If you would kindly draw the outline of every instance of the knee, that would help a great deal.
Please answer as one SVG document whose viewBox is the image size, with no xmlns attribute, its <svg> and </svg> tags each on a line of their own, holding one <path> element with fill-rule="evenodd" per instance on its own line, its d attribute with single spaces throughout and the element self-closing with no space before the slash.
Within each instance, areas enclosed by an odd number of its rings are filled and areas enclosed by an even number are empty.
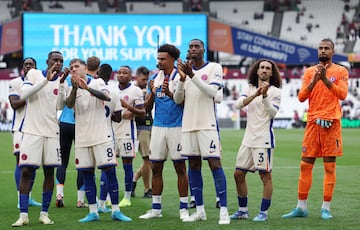
<svg viewBox="0 0 360 230">
<path fill-rule="evenodd" d="M 245 172 L 241 170 L 235 170 L 234 174 L 233 175 L 235 180 L 237 181 L 244 180 L 245 176 Z"/>
</svg>

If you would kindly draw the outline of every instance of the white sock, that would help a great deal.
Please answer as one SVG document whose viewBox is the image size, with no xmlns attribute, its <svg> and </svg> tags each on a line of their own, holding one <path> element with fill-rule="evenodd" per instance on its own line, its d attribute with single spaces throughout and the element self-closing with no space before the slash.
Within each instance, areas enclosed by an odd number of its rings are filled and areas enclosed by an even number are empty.
<svg viewBox="0 0 360 230">
<path fill-rule="evenodd" d="M 161 204 L 161 195 L 152 195 L 152 203 Z"/>
<path fill-rule="evenodd" d="M 188 203 L 188 197 L 180 197 L 180 202 L 183 203 Z"/>
<path fill-rule="evenodd" d="M 118 204 L 113 204 L 111 205 L 112 209 L 112 213 L 114 213 L 116 211 L 120 210 Z"/>
<path fill-rule="evenodd" d="M 307 200 L 298 200 L 298 202 L 297 207 L 303 210 L 307 210 Z"/>
<path fill-rule="evenodd" d="M 124 198 L 128 199 L 129 201 L 131 197 L 131 191 L 125 191 Z"/>
<path fill-rule="evenodd" d="M 200 205 L 196 206 L 196 213 L 205 213 L 205 210 L 204 205 Z"/>
<path fill-rule="evenodd" d="M 105 200 L 99 200 L 99 207 L 104 208 L 105 208 Z"/>
<path fill-rule="evenodd" d="M 80 202 L 84 203 L 85 193 L 85 191 L 83 190 L 78 190 L 77 193 L 78 201 L 82 201 Z"/>
<path fill-rule="evenodd" d="M 322 209 L 326 209 L 326 210 L 330 211 L 330 206 L 331 202 L 329 201 L 323 201 L 322 205 Z"/>
<path fill-rule="evenodd" d="M 239 207 L 239 211 L 246 212 L 248 212 L 248 207 Z"/>
<path fill-rule="evenodd" d="M 60 194 L 63 198 L 64 196 L 64 185 L 62 184 L 57 184 L 56 187 L 57 195 L 59 195 Z"/>
<path fill-rule="evenodd" d="M 94 212 L 98 214 L 97 206 L 96 202 L 95 204 L 89 204 L 89 209 L 90 213 Z"/>
<path fill-rule="evenodd" d="M 227 207 L 225 207 L 221 206 L 220 209 L 220 215 L 228 215 L 228 211 Z"/>
</svg>

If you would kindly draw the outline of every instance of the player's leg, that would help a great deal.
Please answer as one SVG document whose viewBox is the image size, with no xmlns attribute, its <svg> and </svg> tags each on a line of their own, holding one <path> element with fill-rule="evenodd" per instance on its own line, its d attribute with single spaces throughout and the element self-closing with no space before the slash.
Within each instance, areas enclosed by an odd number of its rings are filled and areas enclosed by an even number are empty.
<svg viewBox="0 0 360 230">
<path fill-rule="evenodd" d="M 253 158 L 252 159 L 251 149 L 243 145 L 241 145 L 238 151 L 235 164 L 234 178 L 235 180 L 237 192 L 238 205 L 239 207 L 237 211 L 231 216 L 231 219 L 249 219 L 248 204 L 248 190 L 247 186 L 246 177 L 248 171 L 255 171 L 254 165 Z"/>
<path fill-rule="evenodd" d="M 23 136 L 23 134 L 24 133 L 15 131 L 14 133 L 13 131 L 13 153 L 15 157 L 16 161 L 16 165 L 15 167 L 14 174 L 16 185 L 18 196 L 17 207 L 20 208 L 19 199 L 19 187 L 21 170 L 19 166 L 19 158 L 21 143 Z M 29 194 L 29 206 L 41 206 L 41 203 L 38 202 L 31 198 L 31 192 L 35 178 L 36 172 L 36 170 L 34 170 L 34 173 L 31 180 L 31 186 Z"/>
<path fill-rule="evenodd" d="M 321 151 L 320 147 L 323 143 L 320 143 L 318 138 L 316 138 L 322 131 L 320 126 L 312 122 L 307 124 L 305 131 L 304 138 L 302 143 L 303 149 L 302 155 L 302 159 L 300 163 L 300 174 L 298 180 L 298 199 L 297 206 L 290 212 L 281 216 L 284 218 L 301 217 L 305 217 L 308 215 L 307 206 L 307 200 L 308 196 L 312 183 L 312 177 L 313 179 L 312 173 L 317 154 Z"/>
<path fill-rule="evenodd" d="M 40 223 L 47 224 L 54 224 L 54 221 L 50 220 L 48 216 L 48 210 L 50 205 L 54 187 L 55 182 L 54 179 L 54 168 L 52 167 L 47 167 L 45 164 L 43 169 L 44 173 L 44 181 L 43 185 L 42 204 L 42 208 L 41 210 L 39 219 Z"/>
<path fill-rule="evenodd" d="M 110 169 L 109 168 L 106 172 L 104 168 L 101 172 L 100 181 L 100 191 L 98 207 L 98 212 L 101 213 L 107 213 L 112 211 L 105 205 L 105 204 L 109 190 L 108 186 L 107 177 L 107 171 L 109 171 L 109 177 L 112 176 L 110 171 L 112 170 Z M 115 190 L 117 197 L 118 195 L 118 188 Z M 117 200 L 114 200 L 118 206 L 118 197 Z M 116 182 L 117 184 L 117 179 Z M 118 187 L 118 185 L 116 186 Z M 115 168 L 114 169 L 115 171 Z"/>
<path fill-rule="evenodd" d="M 323 203 L 321 209 L 321 215 L 322 219 L 327 220 L 333 217 L 330 212 L 330 206 L 333 195 L 336 182 L 336 157 L 342 156 L 342 139 L 341 122 L 338 120 L 334 120 L 331 127 L 327 131 L 325 135 L 324 133 L 321 137 L 324 143 L 322 150 L 322 155 L 326 155 L 323 160 L 324 162 L 324 168 L 323 191 Z M 332 156 L 327 156 L 329 152 Z"/>
<path fill-rule="evenodd" d="M 259 174 L 261 179 L 263 183 L 263 195 L 261 203 L 260 210 L 259 214 L 252 220 L 255 221 L 266 221 L 268 218 L 268 210 L 270 206 L 271 202 L 272 193 L 273 189 L 272 182 L 272 177 L 271 172 L 259 171 Z"/>
<path fill-rule="evenodd" d="M 59 129 L 60 127 L 60 139 L 61 161 L 61 166 L 57 168 L 56 173 L 56 207 L 64 207 L 63 196 L 64 198 L 64 186 L 66 178 L 66 170 L 68 166 L 71 149 L 72 143 L 74 139 L 74 136 L 75 128 L 73 124 L 71 124 L 60 122 Z"/>
<path fill-rule="evenodd" d="M 261 203 L 260 210 L 258 214 L 253 220 L 254 221 L 266 221 L 268 218 L 268 210 L 270 206 L 271 202 L 273 188 L 272 181 L 272 177 L 271 173 L 272 169 L 273 149 L 269 148 L 267 149 L 259 148 L 261 149 L 255 148 L 257 149 L 253 149 L 252 153 L 253 161 L 254 162 L 256 166 L 255 167 L 259 172 L 259 174 L 263 184 L 263 195 Z"/>
<path fill-rule="evenodd" d="M 29 223 L 28 212 L 28 205 L 29 195 L 31 184 L 31 176 L 35 170 L 35 168 L 29 167 L 21 167 L 21 173 L 19 187 L 20 196 L 19 194 L 20 214 L 19 219 L 14 223 L 11 225 L 14 227 L 18 227 L 26 225 Z"/>
<path fill-rule="evenodd" d="M 336 182 L 336 157 L 325 157 L 324 160 L 324 169 L 323 190 L 323 201 L 321 209 L 321 217 L 326 220 L 331 218 L 333 217 L 330 212 L 330 208 L 332 197 L 333 195 Z"/>
<path fill-rule="evenodd" d="M 194 208 L 196 207 L 195 198 L 195 197 L 192 190 L 192 185 L 190 177 L 191 179 L 191 174 L 190 176 L 191 172 L 189 165 L 188 167 L 188 182 L 190 194 L 190 203 L 188 204 L 188 208 Z"/>
<path fill-rule="evenodd" d="M 48 225 L 49 224 L 55 224 L 48 216 L 48 210 L 51 203 L 54 187 L 55 182 L 54 177 L 55 168 L 53 167 L 57 167 L 61 165 L 61 157 L 60 150 L 59 137 L 44 137 L 43 163 L 44 179 L 43 187 L 42 206 L 39 219 L 40 223 Z"/>
<path fill-rule="evenodd" d="M 152 190 L 150 186 L 150 182 L 151 172 L 152 171 L 151 167 L 151 163 L 149 159 L 149 156 L 145 156 L 144 158 L 143 156 L 143 161 L 141 169 L 141 173 L 144 186 L 144 198 L 151 198 L 152 196 Z"/>
<path fill-rule="evenodd" d="M 85 202 L 85 193 L 84 178 L 83 171 L 81 170 L 77 170 L 77 201 L 78 199 L 77 206 L 78 208 L 82 208 L 87 207 L 87 204 Z"/>
<path fill-rule="evenodd" d="M 189 214 L 187 209 L 188 203 L 188 179 L 186 171 L 186 167 L 185 160 L 180 160 L 176 161 L 173 161 L 174 167 L 177 174 L 178 182 L 178 189 L 180 200 L 179 208 L 180 218 L 182 220 L 189 217 Z"/>
<path fill-rule="evenodd" d="M 208 161 L 210 169 L 211 169 L 215 185 L 218 192 L 217 196 L 219 197 L 220 201 L 220 203 L 219 224 L 229 224 L 230 222 L 230 218 L 228 213 L 227 204 L 227 190 L 226 179 L 223 168 L 222 167 L 220 158 L 209 158 Z"/>
<path fill-rule="evenodd" d="M 162 210 L 162 206 L 161 202 L 163 187 L 163 176 L 162 174 L 163 170 L 164 160 L 159 160 L 157 161 L 153 161 L 152 164 L 152 189 L 153 187 L 152 194 L 152 209 L 147 212 L 147 213 L 138 217 L 141 219 L 147 219 L 159 217 L 162 217 L 161 210 Z"/>
<path fill-rule="evenodd" d="M 123 167 L 125 176 L 124 180 L 125 184 L 125 189 L 124 196 L 119 205 L 121 207 L 126 207 L 131 206 L 131 200 L 130 202 L 131 197 L 132 185 L 133 173 L 133 169 L 132 162 L 133 158 L 131 157 L 122 157 Z"/>
<path fill-rule="evenodd" d="M 151 131 L 149 130 L 139 130 L 138 133 L 138 138 L 139 144 L 138 148 L 141 155 L 143 159 L 143 162 L 137 171 L 135 172 L 133 180 L 131 197 L 135 197 L 135 190 L 137 182 L 141 176 L 144 184 L 144 197 L 147 198 L 151 198 L 152 192 L 150 185 L 151 167 L 151 163 L 149 159 L 150 151 L 149 144 L 150 146 Z"/>
<path fill-rule="evenodd" d="M 126 216 L 120 211 L 119 206 L 119 193 L 118 188 L 119 190 L 118 180 L 116 174 L 116 170 L 115 166 L 117 165 L 116 155 L 114 147 L 114 143 L 111 141 L 103 144 L 97 145 L 93 147 L 93 149 L 96 165 L 100 169 L 101 169 L 103 174 L 105 174 L 106 178 L 108 192 L 110 196 L 111 202 L 112 211 L 111 216 L 113 220 L 123 221 L 124 222 L 129 222 L 133 220 Z"/>
</svg>

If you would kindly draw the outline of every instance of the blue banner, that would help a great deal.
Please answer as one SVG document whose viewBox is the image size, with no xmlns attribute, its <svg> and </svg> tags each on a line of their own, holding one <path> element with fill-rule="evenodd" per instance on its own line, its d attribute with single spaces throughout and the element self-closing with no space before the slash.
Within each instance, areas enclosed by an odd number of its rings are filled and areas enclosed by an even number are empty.
<svg viewBox="0 0 360 230">
<path fill-rule="evenodd" d="M 239 28 L 231 27 L 233 44 L 234 50 L 234 54 L 250 57 L 258 59 L 263 58 L 270 59 L 274 61 L 279 63 L 299 65 L 300 64 L 307 64 L 318 63 L 318 56 L 317 49 L 300 45 L 293 43 L 288 42 L 267 36 L 240 29 Z M 348 60 L 347 56 L 339 55 L 335 54 L 333 57 L 333 62 L 347 61 Z"/>
<path fill-rule="evenodd" d="M 128 65 L 135 71 L 137 67 L 144 65 L 151 70 L 156 68 L 157 60 L 157 51 L 158 45 L 169 43 L 174 45 L 181 50 L 181 58 L 185 59 L 188 48 L 189 41 L 194 38 L 200 38 L 207 46 L 207 16 L 204 14 L 190 14 L 176 15 L 166 14 L 162 15 L 150 14 L 138 14 L 134 15 L 130 14 L 47 14 L 25 13 L 23 16 L 23 45 L 24 57 L 30 56 L 35 58 L 38 64 L 38 68 L 45 69 L 46 65 L 47 54 L 54 49 L 62 52 L 64 57 L 64 66 L 68 66 L 71 59 L 76 58 L 86 59 L 91 56 L 98 56 L 102 63 L 108 63 L 116 70 L 123 65 Z"/>
</svg>

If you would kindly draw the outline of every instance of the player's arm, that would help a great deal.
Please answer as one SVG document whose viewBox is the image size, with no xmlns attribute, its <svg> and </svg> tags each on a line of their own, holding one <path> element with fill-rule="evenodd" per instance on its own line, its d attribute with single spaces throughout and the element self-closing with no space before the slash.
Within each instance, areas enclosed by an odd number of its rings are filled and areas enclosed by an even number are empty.
<svg viewBox="0 0 360 230">
<path fill-rule="evenodd" d="M 253 95 L 247 96 L 249 91 L 248 89 L 247 93 L 240 95 L 240 96 L 237 100 L 234 105 L 236 109 L 240 109 L 246 106 L 252 102 L 256 97 L 261 95 L 263 93 L 261 92 L 262 88 L 260 87 L 258 87 L 256 91 Z"/>
<path fill-rule="evenodd" d="M 191 70 L 186 70 L 187 66 L 183 63 L 181 59 L 179 59 L 177 60 L 177 64 L 178 72 L 180 77 L 179 82 L 176 87 L 173 97 L 174 102 L 177 104 L 181 104 L 184 102 L 185 96 L 185 92 L 184 88 L 187 72 L 185 71 L 189 71 Z M 191 72 L 192 74 L 192 69 Z M 193 74 L 192 75 L 193 77 Z"/>
<path fill-rule="evenodd" d="M 66 94 L 65 90 L 64 83 L 60 83 L 59 85 L 59 89 L 58 93 L 57 100 L 56 104 L 57 110 L 62 110 L 66 104 Z"/>
<path fill-rule="evenodd" d="M 152 111 L 155 99 L 156 91 L 156 87 L 154 85 L 154 80 L 150 80 L 148 83 L 147 90 L 145 97 L 144 105 L 145 109 L 146 112 L 150 112 Z"/>
<path fill-rule="evenodd" d="M 9 99 L 10 104 L 13 110 L 17 110 L 15 109 L 21 108 L 26 105 L 26 101 L 23 99 L 19 99 L 21 98 L 17 95 L 9 95 L 8 99 Z"/>
<path fill-rule="evenodd" d="M 73 84 L 73 86 L 70 92 L 70 94 L 66 99 L 66 106 L 70 107 L 68 108 L 73 108 L 75 104 L 76 96 L 78 88 L 78 86 Z"/>
<path fill-rule="evenodd" d="M 218 90 L 216 96 L 214 98 L 215 103 L 216 103 L 220 104 L 222 102 L 223 98 L 223 89 L 219 89 L 221 90 Z"/>
<path fill-rule="evenodd" d="M 312 91 L 316 84 L 319 80 L 319 78 L 316 71 L 314 69 L 312 73 L 309 69 L 304 73 L 302 85 L 300 89 L 298 94 L 298 98 L 300 102 L 303 102 L 309 98 Z"/>
<path fill-rule="evenodd" d="M 197 86 L 200 90 L 211 98 L 214 98 L 216 95 L 219 89 L 221 89 L 221 87 L 219 85 L 215 84 L 206 84 L 205 82 L 198 78 L 191 78 L 193 83 Z"/>
<path fill-rule="evenodd" d="M 113 112 L 112 117 L 111 115 L 111 120 L 118 123 L 122 120 L 122 110 L 117 111 Z"/>
<path fill-rule="evenodd" d="M 276 115 L 278 111 L 280 106 L 281 96 L 281 92 L 282 91 L 278 90 L 276 95 L 275 95 L 272 97 L 271 98 L 267 96 L 268 97 L 263 98 L 262 102 L 263 102 L 266 113 L 268 114 L 270 118 L 274 118 Z"/>
<path fill-rule="evenodd" d="M 104 101 L 109 101 L 112 99 L 109 97 L 110 96 L 106 94 L 106 92 L 98 90 L 88 87 L 87 86 L 87 91 L 94 95 L 97 98 Z"/>
<path fill-rule="evenodd" d="M 84 89 L 91 93 L 92 95 L 101 100 L 106 101 L 111 101 L 111 98 L 105 89 L 103 90 L 94 89 L 94 88 L 88 86 L 86 80 L 82 78 L 78 78 L 77 80 L 77 84 L 78 84 L 80 88 Z M 103 79 L 98 79 L 101 80 Z"/>
<path fill-rule="evenodd" d="M 341 100 L 345 100 L 347 96 L 348 92 L 348 74 L 347 70 L 343 69 L 343 71 L 338 71 L 340 72 L 340 76 L 337 79 L 336 83 L 333 83 L 329 81 L 331 83 L 331 87 L 328 87 L 333 94 L 338 98 Z"/>
<path fill-rule="evenodd" d="M 128 110 L 133 114 L 136 116 L 143 118 L 146 116 L 145 108 L 143 104 L 142 105 L 138 105 L 134 107 L 130 105 L 125 101 L 122 99 L 120 99 L 122 107 Z"/>
</svg>

